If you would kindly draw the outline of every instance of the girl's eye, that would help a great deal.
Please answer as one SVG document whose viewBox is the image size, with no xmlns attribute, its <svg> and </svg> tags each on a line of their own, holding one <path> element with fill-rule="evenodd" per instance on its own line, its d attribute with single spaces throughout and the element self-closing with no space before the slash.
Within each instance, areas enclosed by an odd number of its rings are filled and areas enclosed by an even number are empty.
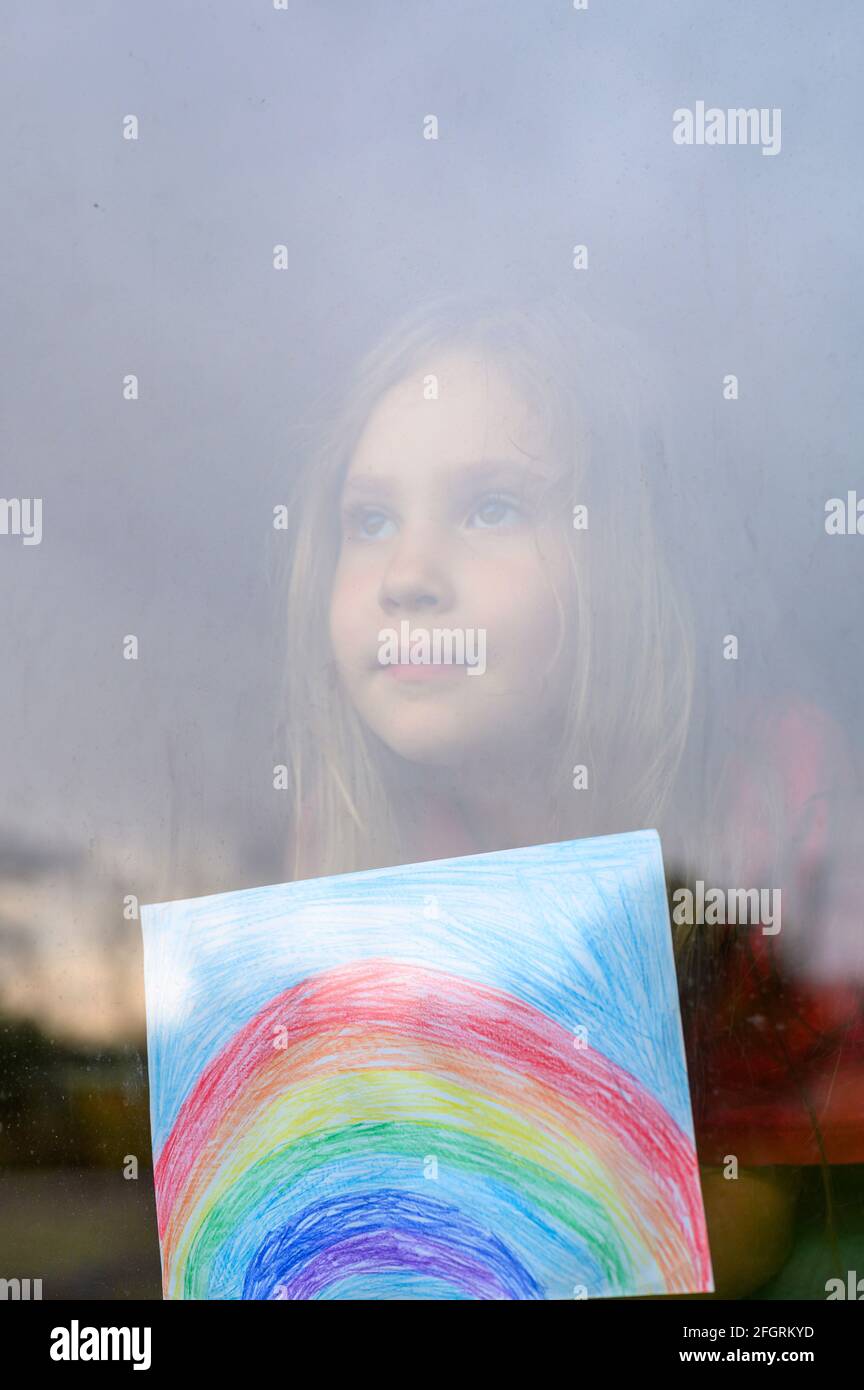
<svg viewBox="0 0 864 1390">
<path fill-rule="evenodd" d="M 345 526 L 346 532 L 352 539 L 373 540 L 392 534 L 387 528 L 395 526 L 393 520 L 382 510 L 370 507 L 351 508 L 345 515 Z"/>
<path fill-rule="evenodd" d="M 511 526 L 523 516 L 521 508 L 507 496 L 495 494 L 484 499 L 471 513 L 468 520 L 468 525 L 482 529 L 487 529 L 505 526 Z"/>
</svg>

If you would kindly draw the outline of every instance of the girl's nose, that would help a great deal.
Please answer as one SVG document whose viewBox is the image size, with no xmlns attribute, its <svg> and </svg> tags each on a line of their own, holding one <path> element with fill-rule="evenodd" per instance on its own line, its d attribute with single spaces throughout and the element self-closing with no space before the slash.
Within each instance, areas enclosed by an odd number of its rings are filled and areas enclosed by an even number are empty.
<svg viewBox="0 0 864 1390">
<path fill-rule="evenodd" d="M 379 596 L 382 609 L 387 612 L 412 612 L 425 610 L 444 611 L 453 603 L 453 588 L 440 555 L 432 541 L 421 542 L 415 538 L 404 536 L 398 549 L 391 557 L 383 577 Z"/>
</svg>

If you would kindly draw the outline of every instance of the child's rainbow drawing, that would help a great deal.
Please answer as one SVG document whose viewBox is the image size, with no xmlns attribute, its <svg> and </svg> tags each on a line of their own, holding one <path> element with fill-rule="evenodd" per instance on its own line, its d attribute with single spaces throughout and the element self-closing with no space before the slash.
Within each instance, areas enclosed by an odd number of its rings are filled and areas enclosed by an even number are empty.
<svg viewBox="0 0 864 1390">
<path fill-rule="evenodd" d="M 204 1299 L 556 1299 L 710 1291 L 713 1286 L 694 1142 L 659 838 L 649 831 L 305 881 L 143 908 L 153 1146 L 165 1297 Z"/>
</svg>

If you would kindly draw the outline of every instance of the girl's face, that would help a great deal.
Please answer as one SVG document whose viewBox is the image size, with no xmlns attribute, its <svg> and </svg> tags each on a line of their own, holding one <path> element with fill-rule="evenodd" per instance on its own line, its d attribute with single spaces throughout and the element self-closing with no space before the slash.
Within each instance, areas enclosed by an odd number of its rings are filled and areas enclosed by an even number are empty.
<svg viewBox="0 0 864 1390">
<path fill-rule="evenodd" d="M 363 720 L 394 752 L 413 762 L 455 767 L 479 754 L 528 752 L 551 734 L 550 723 L 564 695 L 560 661 L 554 660 L 562 629 L 554 590 L 565 592 L 567 518 L 561 501 L 557 517 L 541 494 L 558 475 L 544 454 L 543 430 L 536 414 L 499 369 L 475 356 L 458 352 L 427 364 L 438 380 L 438 400 L 424 399 L 424 373 L 403 381 L 385 395 L 371 415 L 348 469 L 341 495 L 341 548 L 331 596 L 330 631 L 333 650 L 345 689 Z M 445 629 L 462 635 L 468 659 L 480 666 L 485 641 L 485 671 L 471 674 L 466 664 L 381 664 L 384 630 L 400 635 L 406 622 L 411 634 Z"/>
</svg>

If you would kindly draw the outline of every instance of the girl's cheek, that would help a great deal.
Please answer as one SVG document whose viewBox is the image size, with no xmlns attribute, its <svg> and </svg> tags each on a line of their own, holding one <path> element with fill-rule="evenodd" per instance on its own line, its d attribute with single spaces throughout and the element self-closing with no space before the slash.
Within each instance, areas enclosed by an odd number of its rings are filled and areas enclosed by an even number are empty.
<svg viewBox="0 0 864 1390">
<path fill-rule="evenodd" d="M 561 638 L 562 615 L 557 598 L 553 578 L 545 568 L 540 569 L 534 561 L 512 570 L 505 597 L 504 591 L 499 589 L 496 600 L 500 615 L 501 635 L 508 648 L 508 655 L 521 662 L 538 663 L 537 669 L 545 668 L 545 661 L 555 653 Z"/>
<path fill-rule="evenodd" d="M 358 585 L 363 582 L 364 576 L 368 576 L 372 568 L 368 555 L 358 554 L 356 547 L 343 548 L 337 564 L 333 584 L 334 602 L 350 603 Z"/>
<path fill-rule="evenodd" d="M 515 626 L 544 625 L 550 614 L 555 613 L 555 578 L 547 566 L 539 562 L 536 550 L 528 547 L 513 547 L 509 554 L 500 556 L 495 564 L 477 576 L 477 594 L 482 596 L 486 606 L 506 624 L 508 620 Z"/>
<path fill-rule="evenodd" d="M 357 591 L 367 594 L 371 591 L 377 593 L 380 586 L 383 568 L 381 558 L 370 549 L 363 549 L 359 547 L 349 547 L 343 551 L 338 562 L 334 579 L 334 592 L 339 589 L 348 602 Z"/>
<path fill-rule="evenodd" d="M 350 655 L 352 633 L 356 633 L 356 624 L 353 620 L 356 615 L 356 588 L 346 581 L 346 577 L 341 566 L 334 579 L 329 612 L 329 625 L 331 642 L 337 661 L 342 662 Z"/>
<path fill-rule="evenodd" d="M 365 667 L 368 661 L 371 642 L 378 637 L 372 605 L 376 603 L 381 580 L 366 569 L 358 575 L 350 566 L 339 565 L 334 579 L 329 614 L 330 641 L 337 663 L 347 668 L 358 666 Z"/>
</svg>

